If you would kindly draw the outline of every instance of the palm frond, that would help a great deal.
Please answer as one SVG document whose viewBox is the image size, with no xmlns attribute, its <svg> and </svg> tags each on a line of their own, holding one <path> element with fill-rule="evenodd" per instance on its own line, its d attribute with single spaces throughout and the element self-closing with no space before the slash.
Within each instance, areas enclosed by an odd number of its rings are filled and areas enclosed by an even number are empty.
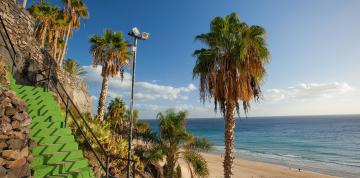
<svg viewBox="0 0 360 178">
<path fill-rule="evenodd" d="M 206 177 L 209 175 L 209 171 L 207 166 L 207 162 L 206 161 L 198 152 L 188 150 L 183 153 L 183 158 L 187 164 L 191 167 L 193 171 L 191 171 L 193 175 L 192 176 Z"/>
</svg>

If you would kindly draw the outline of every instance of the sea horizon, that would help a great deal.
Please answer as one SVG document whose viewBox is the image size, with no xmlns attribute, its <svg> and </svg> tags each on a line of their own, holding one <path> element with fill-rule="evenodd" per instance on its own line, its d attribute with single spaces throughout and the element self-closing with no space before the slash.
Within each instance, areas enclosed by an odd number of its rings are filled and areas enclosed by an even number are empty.
<svg viewBox="0 0 360 178">
<path fill-rule="evenodd" d="M 360 136 L 360 130 L 360 115 L 337 115 L 295 116 L 249 117 L 236 120 L 235 135 L 235 158 L 271 163 L 293 168 L 313 171 L 334 176 L 349 177 L 360 177 L 360 155 L 356 155 L 360 150 Z M 196 136 L 201 137 L 206 137 L 213 146 L 213 148 L 210 153 L 223 155 L 224 149 L 224 120 L 215 118 L 188 118 L 186 124 L 186 128 Z M 151 130 L 158 131 L 157 120 L 142 120 L 150 123 Z"/>
<path fill-rule="evenodd" d="M 260 116 L 239 116 L 241 117 L 235 116 L 235 119 L 239 119 L 254 118 L 276 118 L 295 117 L 304 117 L 304 119 L 311 117 L 315 117 L 330 116 L 330 117 L 335 116 L 333 117 L 340 116 L 360 116 L 360 113 L 356 114 L 318 114 L 300 115 L 278 115 Z M 219 117 L 191 117 L 187 118 L 187 120 L 192 119 L 223 119 L 225 118 L 221 116 Z M 141 121 L 153 120 L 157 120 L 157 118 L 155 117 L 153 118 L 148 118 L 138 119 Z M 360 117 L 359 118 L 360 120 Z"/>
</svg>

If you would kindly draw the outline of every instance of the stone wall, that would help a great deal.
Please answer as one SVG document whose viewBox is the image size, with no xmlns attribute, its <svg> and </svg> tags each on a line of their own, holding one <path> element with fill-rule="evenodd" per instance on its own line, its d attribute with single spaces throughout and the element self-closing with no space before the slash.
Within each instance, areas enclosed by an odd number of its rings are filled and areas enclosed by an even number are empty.
<svg viewBox="0 0 360 178">
<path fill-rule="evenodd" d="M 10 177 L 8 178 L 17 177 L 31 177 L 31 171 L 30 162 L 33 158 L 31 154 L 29 153 L 29 149 L 33 146 L 35 146 L 33 141 L 32 143 L 29 138 L 29 127 L 31 120 L 26 111 L 26 105 L 24 101 L 16 98 L 14 93 L 3 88 L 0 88 L 0 177 Z"/>
<path fill-rule="evenodd" d="M 55 63 L 53 58 L 49 57 L 48 52 L 40 48 L 40 46 L 34 36 L 34 31 L 35 21 L 28 11 L 23 9 L 13 0 L 0 0 L 0 14 L 4 22 L 12 42 L 13 43 L 17 54 L 16 61 L 16 66 L 14 70 L 14 77 L 19 83 L 27 85 L 35 85 L 35 81 L 45 77 L 37 74 L 40 71 L 48 67 L 50 63 Z M 71 75 L 64 71 L 63 71 L 61 67 L 54 65 L 57 69 L 53 71 L 57 79 L 61 82 L 72 99 L 81 111 L 82 112 L 88 112 L 92 113 L 92 99 L 88 92 L 87 84 L 83 79 L 77 76 Z M 12 61 L 8 52 L 5 48 L 4 40 L 0 38 L 0 55 L 4 56 L 9 67 L 12 66 Z"/>
</svg>

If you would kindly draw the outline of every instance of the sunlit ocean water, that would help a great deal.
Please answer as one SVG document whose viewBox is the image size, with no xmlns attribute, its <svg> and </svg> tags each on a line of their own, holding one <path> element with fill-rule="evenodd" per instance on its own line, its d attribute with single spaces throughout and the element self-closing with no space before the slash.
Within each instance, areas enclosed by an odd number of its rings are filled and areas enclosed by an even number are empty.
<svg viewBox="0 0 360 178">
<path fill-rule="evenodd" d="M 294 168 L 299 168 L 342 177 L 356 177 L 360 178 L 360 115 L 345 115 L 343 116 L 302 116 L 280 117 L 267 117 L 245 118 L 237 119 L 235 131 L 235 140 L 236 158 L 240 158 L 279 164 Z M 213 152 L 221 154 L 224 149 L 224 119 L 187 119 L 187 129 L 197 136 L 207 137 L 214 146 Z M 152 129 L 158 131 L 158 124 L 156 120 L 147 120 L 150 124 Z"/>
</svg>

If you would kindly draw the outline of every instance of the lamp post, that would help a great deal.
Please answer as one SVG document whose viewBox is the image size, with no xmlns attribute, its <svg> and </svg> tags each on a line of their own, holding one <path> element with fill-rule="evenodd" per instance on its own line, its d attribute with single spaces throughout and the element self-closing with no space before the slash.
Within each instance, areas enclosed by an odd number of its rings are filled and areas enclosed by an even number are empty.
<svg viewBox="0 0 360 178">
<path fill-rule="evenodd" d="M 127 174 L 127 178 L 130 178 L 130 173 L 131 167 L 130 169 L 131 161 L 131 148 L 132 140 L 133 128 L 133 124 L 134 118 L 133 120 L 134 114 L 133 115 L 134 109 L 134 90 L 136 66 L 136 60 L 137 44 L 138 40 L 146 40 L 150 37 L 149 33 L 144 32 L 142 33 L 141 34 L 137 27 L 135 27 L 127 34 L 135 39 L 132 47 L 133 60 L 132 73 L 132 80 L 131 95 L 130 114 L 130 126 L 128 140 L 128 162 L 127 166 L 128 166 Z"/>
</svg>

